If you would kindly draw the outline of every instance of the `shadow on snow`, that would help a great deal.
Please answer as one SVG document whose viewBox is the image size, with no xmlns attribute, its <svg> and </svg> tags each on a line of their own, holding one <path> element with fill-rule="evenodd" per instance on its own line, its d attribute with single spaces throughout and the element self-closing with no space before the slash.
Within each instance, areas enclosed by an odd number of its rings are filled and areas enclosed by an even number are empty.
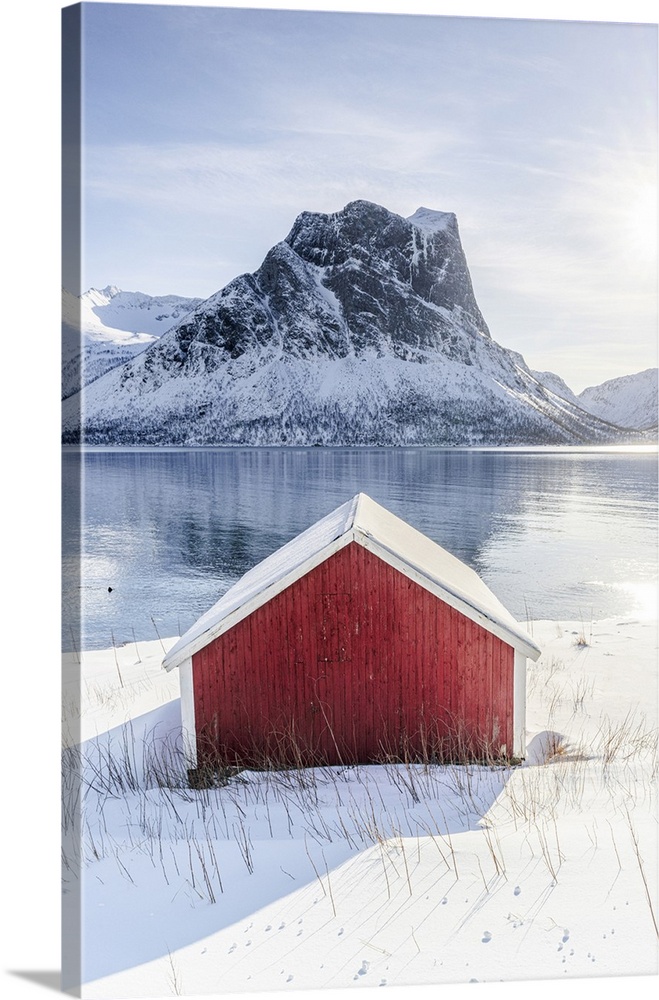
<svg viewBox="0 0 659 1000">
<path fill-rule="evenodd" d="M 82 910 L 82 980 L 87 982 L 157 959 L 223 930 L 271 904 L 316 886 L 320 897 L 326 897 L 328 883 L 346 877 L 345 868 L 360 858 L 360 879 L 367 871 L 382 882 L 384 858 L 432 839 L 439 851 L 432 863 L 450 868 L 453 835 L 480 829 L 483 818 L 503 790 L 511 772 L 509 767 L 470 765 L 379 764 L 282 771 L 243 771 L 221 787 L 193 790 L 186 786 L 178 702 L 171 703 L 90 740 L 69 754 L 65 776 L 65 820 L 71 825 L 63 844 L 74 844 L 73 830 L 79 821 L 83 858 L 78 881 L 73 863 L 65 873 L 65 892 L 79 893 Z"/>
</svg>

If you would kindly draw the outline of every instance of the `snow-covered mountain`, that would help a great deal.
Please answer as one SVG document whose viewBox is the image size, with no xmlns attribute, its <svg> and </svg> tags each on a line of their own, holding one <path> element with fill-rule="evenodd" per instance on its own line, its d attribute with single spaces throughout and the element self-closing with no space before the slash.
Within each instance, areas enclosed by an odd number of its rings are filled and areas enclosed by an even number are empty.
<svg viewBox="0 0 659 1000">
<path fill-rule="evenodd" d="M 140 292 L 122 291 L 115 286 L 108 286 L 101 290 L 93 288 L 78 297 L 63 289 L 62 296 L 63 343 L 62 398 L 68 397 L 90 382 L 142 352 L 176 322 L 204 300 L 173 295 L 153 297 Z"/>
<path fill-rule="evenodd" d="M 366 201 L 356 201 L 334 214 L 302 212 L 286 239 L 271 248 L 257 272 L 240 276 L 198 306 L 138 356 L 98 378 L 64 406 L 64 440 L 80 441 L 79 412 L 83 413 L 83 441 L 98 444 L 292 444 L 347 445 L 571 443 L 621 441 L 625 436 L 617 426 L 588 412 L 552 378 L 535 375 L 520 356 L 493 341 L 476 302 L 455 215 L 422 208 L 407 219 Z"/>
<path fill-rule="evenodd" d="M 623 376 L 606 381 L 602 384 L 586 388 L 578 396 L 580 405 L 594 415 L 623 427 L 643 429 L 657 428 L 658 419 L 658 400 L 659 368 L 650 368 L 635 374 Z"/>
<path fill-rule="evenodd" d="M 562 378 L 558 375 L 549 371 L 532 371 L 533 376 L 547 388 L 560 397 L 572 403 L 577 406 L 581 406 L 578 397 Z"/>
</svg>

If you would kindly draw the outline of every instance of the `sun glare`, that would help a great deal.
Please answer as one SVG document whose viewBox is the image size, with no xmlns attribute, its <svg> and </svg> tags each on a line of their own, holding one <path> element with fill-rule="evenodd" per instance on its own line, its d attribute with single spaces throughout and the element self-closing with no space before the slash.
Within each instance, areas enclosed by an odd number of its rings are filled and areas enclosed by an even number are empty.
<svg viewBox="0 0 659 1000">
<path fill-rule="evenodd" d="M 637 581 L 633 582 L 625 582 L 619 585 L 621 589 L 631 596 L 635 604 L 634 612 L 641 618 L 648 619 L 653 619 L 656 617 L 658 604 L 658 591 L 656 581 Z"/>
</svg>

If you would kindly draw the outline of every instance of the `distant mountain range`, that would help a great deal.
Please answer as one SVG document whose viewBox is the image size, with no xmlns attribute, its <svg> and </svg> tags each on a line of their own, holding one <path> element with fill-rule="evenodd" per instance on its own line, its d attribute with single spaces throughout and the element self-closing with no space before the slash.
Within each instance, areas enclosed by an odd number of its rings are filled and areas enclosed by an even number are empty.
<svg viewBox="0 0 659 1000">
<path fill-rule="evenodd" d="M 579 395 L 574 394 L 560 377 L 550 372 L 534 372 L 535 376 L 555 392 L 578 405 L 588 412 L 620 427 L 651 432 L 657 430 L 658 416 L 658 404 L 659 370 L 655 367 L 640 372 L 608 380 L 601 384 L 585 388 Z"/>
<path fill-rule="evenodd" d="M 657 421 L 657 369 L 615 379 L 575 395 L 557 374 L 530 371 L 522 356 L 495 343 L 476 302 L 455 215 L 421 208 L 407 219 L 366 201 L 356 201 L 334 214 L 302 212 L 286 239 L 271 249 L 257 272 L 240 276 L 205 301 L 168 296 L 160 299 L 110 288 L 89 291 L 79 300 L 65 300 L 65 336 L 72 348 L 64 357 L 63 441 L 95 444 L 228 445 L 476 445 L 624 443 L 652 440 Z M 75 333 L 77 321 L 83 328 L 82 349 Z"/>
<path fill-rule="evenodd" d="M 62 398 L 67 398 L 108 371 L 135 357 L 153 343 L 178 320 L 204 301 L 200 298 L 185 298 L 174 295 L 153 297 L 140 292 L 125 292 L 110 284 L 102 290 L 92 288 L 78 298 L 64 290 L 62 303 L 63 333 Z"/>
<path fill-rule="evenodd" d="M 580 405 L 595 415 L 614 422 L 621 426 L 657 431 L 658 385 L 658 368 L 650 368 L 638 373 L 608 380 L 601 384 L 584 389 L 579 395 Z"/>
</svg>

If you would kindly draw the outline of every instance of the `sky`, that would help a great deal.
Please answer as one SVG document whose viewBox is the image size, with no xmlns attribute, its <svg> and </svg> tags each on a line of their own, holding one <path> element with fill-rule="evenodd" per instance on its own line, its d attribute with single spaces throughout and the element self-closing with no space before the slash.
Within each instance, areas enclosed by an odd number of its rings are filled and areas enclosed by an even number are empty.
<svg viewBox="0 0 659 1000">
<path fill-rule="evenodd" d="M 84 214 L 82 290 L 112 284 L 129 291 L 208 297 L 241 273 L 255 271 L 270 247 L 287 235 L 300 211 L 335 212 L 354 199 L 370 200 L 406 217 L 422 206 L 456 213 L 477 299 L 495 340 L 522 353 L 532 368 L 558 372 L 574 390 L 657 364 L 657 26 L 653 25 L 417 15 L 87 3 L 84 7 L 83 189 Z"/>
</svg>

